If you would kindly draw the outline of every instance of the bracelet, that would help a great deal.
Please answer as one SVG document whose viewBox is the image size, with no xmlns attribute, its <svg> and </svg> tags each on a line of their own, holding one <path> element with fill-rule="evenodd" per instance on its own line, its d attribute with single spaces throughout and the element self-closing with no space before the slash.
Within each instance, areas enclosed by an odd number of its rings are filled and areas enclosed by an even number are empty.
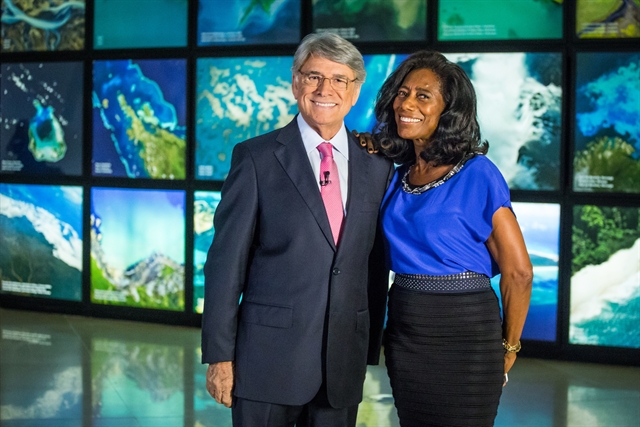
<svg viewBox="0 0 640 427">
<path fill-rule="evenodd" d="M 505 353 L 516 353 L 520 351 L 521 349 L 521 343 L 519 340 L 516 345 L 510 345 L 506 339 L 505 340 L 504 338 L 502 343 L 505 350 Z"/>
</svg>

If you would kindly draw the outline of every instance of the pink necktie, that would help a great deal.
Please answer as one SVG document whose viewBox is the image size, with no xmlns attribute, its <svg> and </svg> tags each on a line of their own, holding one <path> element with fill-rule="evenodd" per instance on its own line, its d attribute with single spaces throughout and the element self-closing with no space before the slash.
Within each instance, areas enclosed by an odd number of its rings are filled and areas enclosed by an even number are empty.
<svg viewBox="0 0 640 427">
<path fill-rule="evenodd" d="M 325 206 L 335 243 L 337 246 L 340 235 L 341 227 L 344 215 L 339 178 L 337 167 L 332 154 L 332 143 L 325 142 L 318 145 L 317 149 L 319 150 L 322 156 L 320 167 L 320 175 L 321 195 Z"/>
</svg>

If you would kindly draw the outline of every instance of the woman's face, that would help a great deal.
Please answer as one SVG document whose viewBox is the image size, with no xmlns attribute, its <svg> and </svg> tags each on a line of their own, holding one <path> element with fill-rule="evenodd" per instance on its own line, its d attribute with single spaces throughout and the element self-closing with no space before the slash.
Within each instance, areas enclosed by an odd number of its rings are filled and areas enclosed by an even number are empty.
<svg viewBox="0 0 640 427">
<path fill-rule="evenodd" d="M 413 140 L 416 146 L 425 146 L 437 127 L 440 116 L 444 109 L 445 105 L 441 91 L 440 82 L 436 74 L 429 69 L 415 69 L 407 75 L 398 91 L 393 104 L 398 133 L 401 138 Z"/>
</svg>

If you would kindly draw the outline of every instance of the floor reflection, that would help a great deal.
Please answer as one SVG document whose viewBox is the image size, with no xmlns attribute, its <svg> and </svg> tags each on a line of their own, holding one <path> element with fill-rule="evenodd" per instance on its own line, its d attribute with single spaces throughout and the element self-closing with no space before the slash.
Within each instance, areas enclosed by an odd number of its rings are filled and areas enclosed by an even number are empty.
<svg viewBox="0 0 640 427">
<path fill-rule="evenodd" d="M 198 329 L 0 309 L 0 425 L 4 427 L 111 427 L 231 427 L 230 410 L 214 402 L 204 388 L 206 367 L 200 364 L 199 335 Z M 495 426 L 602 426 L 637 427 L 640 414 L 640 368 L 571 363 L 529 359 L 520 359 L 510 375 L 510 382 L 503 394 Z M 384 365 L 368 369 L 357 423 L 358 427 L 395 427 L 399 425 Z"/>
<path fill-rule="evenodd" d="M 128 342 L 111 339 L 93 338 L 91 348 L 92 418 L 132 417 L 153 418 L 173 418 L 180 422 L 184 417 L 185 400 L 184 385 L 184 348 L 162 343 L 138 342 Z M 127 404 L 135 401 L 135 405 Z"/>
</svg>

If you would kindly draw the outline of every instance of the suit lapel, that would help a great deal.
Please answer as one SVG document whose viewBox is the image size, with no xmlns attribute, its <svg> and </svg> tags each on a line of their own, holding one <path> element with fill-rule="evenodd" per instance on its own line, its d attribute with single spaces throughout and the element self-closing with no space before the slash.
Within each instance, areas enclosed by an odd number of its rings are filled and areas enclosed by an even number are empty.
<svg viewBox="0 0 640 427">
<path fill-rule="evenodd" d="M 371 162 L 371 155 L 367 154 L 365 149 L 361 148 L 352 134 L 348 132 L 349 140 L 349 190 L 347 202 L 347 214 L 343 226 L 341 242 L 344 243 L 343 239 L 347 237 L 358 220 L 357 212 L 365 198 L 370 185 L 368 177 L 369 173 L 369 162 Z"/>
<path fill-rule="evenodd" d="M 274 151 L 274 155 L 278 160 L 312 213 L 315 219 L 332 248 L 335 250 L 335 245 L 330 226 L 324 205 L 314 177 L 312 169 L 295 119 L 281 130 L 276 140 L 283 145 Z"/>
</svg>

